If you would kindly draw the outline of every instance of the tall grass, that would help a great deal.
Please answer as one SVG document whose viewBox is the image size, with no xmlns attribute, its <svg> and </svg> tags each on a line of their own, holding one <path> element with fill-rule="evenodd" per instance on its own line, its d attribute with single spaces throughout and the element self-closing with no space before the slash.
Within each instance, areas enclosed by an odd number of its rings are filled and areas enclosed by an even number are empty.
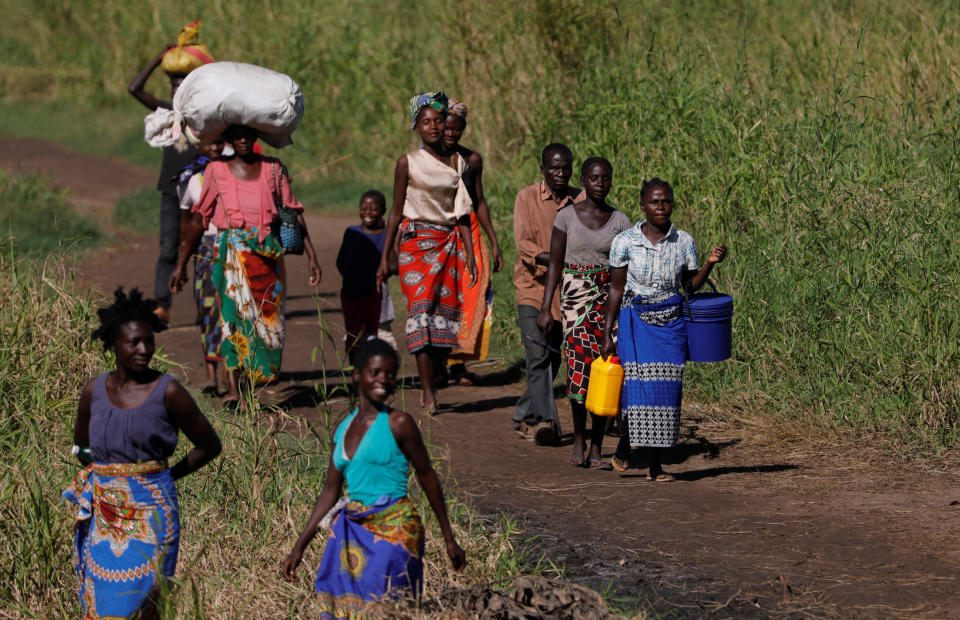
<svg viewBox="0 0 960 620">
<path fill-rule="evenodd" d="M 315 182 L 337 184 L 350 177 L 387 187 L 396 156 L 414 145 L 404 113 L 407 96 L 420 89 L 441 87 L 472 105 L 465 141 L 487 157 L 486 183 L 509 262 L 512 258 L 510 209 L 515 191 L 537 179 L 536 158 L 544 143 L 565 140 L 578 156 L 605 155 L 615 166 L 614 202 L 637 219 L 640 182 L 654 175 L 672 181 L 677 193 L 676 223 L 693 234 L 703 250 L 723 240 L 732 250 L 718 273 L 718 285 L 736 296 L 735 361 L 690 369 L 692 396 L 739 408 L 881 432 L 925 455 L 958 446 L 958 277 L 955 269 L 958 197 L 956 157 L 960 52 L 960 16 L 952 3 L 837 0 L 825 2 L 593 1 L 437 2 L 310 1 L 295 3 L 239 1 L 203 5 L 204 37 L 217 57 L 265 64 L 290 73 L 305 90 L 308 110 L 296 146 L 282 154 L 295 171 L 352 153 L 348 162 L 325 170 Z M 4 99 L 80 97 L 108 107 L 124 97 L 124 87 L 141 66 L 198 12 L 195 5 L 181 1 L 113 4 L 82 8 L 37 1 L 4 3 L 6 61 L 48 78 L 7 82 Z M 513 305 L 509 270 L 494 279 L 500 325 L 512 327 Z M 516 329 L 497 329 L 498 351 L 520 350 Z M 160 76 L 150 86 L 162 92 Z"/>
<path fill-rule="evenodd" d="M 99 301 L 89 295 L 79 296 L 63 285 L 69 278 L 64 267 L 52 261 L 33 269 L 25 262 L 14 279 L 10 262 L 0 257 L 0 452 L 5 456 L 0 463 L 0 614 L 34 618 L 77 617 L 79 613 L 71 545 L 72 510 L 61 502 L 59 494 L 80 467 L 69 454 L 77 397 L 87 378 L 111 368 L 109 357 L 89 338 Z M 299 583 L 288 584 L 280 576 L 280 568 L 325 481 L 329 454 L 329 439 L 340 412 L 323 405 L 314 423 L 293 420 L 281 412 L 252 408 L 241 414 L 209 408 L 209 403 L 201 403 L 224 442 L 224 453 L 210 465 L 178 483 L 183 531 L 178 571 L 172 591 L 162 599 L 162 617 L 233 617 L 256 618 L 303 617 L 319 614 L 310 584 L 323 549 L 322 535 L 306 553 Z M 463 573 L 451 573 L 439 529 L 425 498 L 413 493 L 428 531 L 425 561 L 427 598 L 447 588 L 483 583 L 531 570 L 532 565 L 522 558 L 509 526 L 482 521 L 455 499 L 455 489 L 447 488 L 451 520 L 471 563 Z M 435 463 L 443 470 L 443 455 L 434 450 Z M 183 440 L 174 461 L 189 448 Z"/>
</svg>

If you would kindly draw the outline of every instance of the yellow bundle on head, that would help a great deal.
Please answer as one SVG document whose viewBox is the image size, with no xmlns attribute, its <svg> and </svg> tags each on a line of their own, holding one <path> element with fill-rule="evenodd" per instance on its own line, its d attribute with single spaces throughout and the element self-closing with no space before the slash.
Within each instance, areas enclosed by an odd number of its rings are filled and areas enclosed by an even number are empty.
<svg viewBox="0 0 960 620">
<path fill-rule="evenodd" d="M 197 44 L 201 20 L 198 20 L 181 28 L 178 37 L 178 45 L 168 50 L 163 57 L 161 66 L 164 72 L 170 76 L 185 76 L 201 65 L 214 62 L 206 46 Z"/>
</svg>

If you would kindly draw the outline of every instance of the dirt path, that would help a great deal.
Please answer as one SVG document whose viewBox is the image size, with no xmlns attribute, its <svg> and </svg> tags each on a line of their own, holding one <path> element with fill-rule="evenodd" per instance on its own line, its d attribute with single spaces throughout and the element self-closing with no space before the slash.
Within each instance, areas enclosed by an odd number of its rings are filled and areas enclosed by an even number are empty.
<svg viewBox="0 0 960 620">
<path fill-rule="evenodd" d="M 650 483 L 633 471 L 628 475 L 576 469 L 566 464 L 569 447 L 545 448 L 520 439 L 510 428 L 511 409 L 522 389 L 521 383 L 444 389 L 445 413 L 421 422 L 447 460 L 462 497 L 490 516 L 504 511 L 518 519 L 523 538 L 532 538 L 532 551 L 566 567 L 569 578 L 620 598 L 649 597 L 656 612 L 678 617 L 770 617 L 960 617 L 960 470 L 905 470 L 897 463 L 872 462 L 841 441 L 812 446 L 773 427 L 755 428 L 717 420 L 693 403 L 685 407 L 683 440 L 669 469 L 679 474 L 677 484 Z M 303 258 L 288 262 L 291 286 L 283 381 L 267 389 L 264 399 L 286 404 L 295 415 L 316 416 L 310 397 L 314 382 L 325 380 L 320 361 L 311 362 L 311 352 L 322 340 L 319 321 L 337 338 L 342 332 L 337 297 L 340 282 L 333 264 L 343 228 L 354 218 L 310 216 L 309 223 L 325 273 L 318 302 L 307 292 Z M 150 290 L 157 240 L 139 238 L 92 255 L 80 268 L 79 282 L 106 292 L 121 284 Z M 199 334 L 194 326 L 191 298 L 181 294 L 172 307 L 173 328 L 157 337 L 167 356 L 181 364 L 187 382 L 200 386 Z M 71 154 L 48 161 L 53 179 L 68 183 L 77 180 L 72 196 L 83 199 L 92 160 Z M 19 162 L 47 156 L 53 147 L 33 141 L 6 141 L 0 152 L 21 151 Z M 322 356 L 326 368 L 337 367 L 329 342 Z M 415 390 L 400 395 L 408 405 L 417 401 Z M 571 428 L 567 406 L 562 404 L 564 428 Z M 94 196 L 103 196 L 103 185 L 93 184 Z M 153 182 L 152 175 L 140 170 L 145 185 Z"/>
</svg>

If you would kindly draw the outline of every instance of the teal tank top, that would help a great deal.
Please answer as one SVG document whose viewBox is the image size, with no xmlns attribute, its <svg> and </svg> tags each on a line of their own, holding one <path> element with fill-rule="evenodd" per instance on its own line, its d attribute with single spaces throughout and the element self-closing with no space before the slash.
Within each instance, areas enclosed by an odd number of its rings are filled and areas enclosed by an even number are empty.
<svg viewBox="0 0 960 620">
<path fill-rule="evenodd" d="M 398 499 L 406 496 L 409 463 L 397 444 L 389 425 L 389 413 L 381 412 L 362 438 L 352 459 L 346 459 L 344 447 L 344 438 L 348 428 L 359 412 L 356 408 L 338 427 L 334 436 L 334 465 L 344 476 L 347 486 L 347 496 L 366 505 L 374 504 L 380 497 L 387 496 L 393 499 Z"/>
</svg>

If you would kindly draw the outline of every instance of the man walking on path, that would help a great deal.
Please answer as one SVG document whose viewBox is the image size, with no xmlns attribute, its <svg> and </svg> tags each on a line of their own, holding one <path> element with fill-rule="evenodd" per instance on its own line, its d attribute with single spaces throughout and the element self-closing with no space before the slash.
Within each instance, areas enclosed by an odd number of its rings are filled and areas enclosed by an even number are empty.
<svg viewBox="0 0 960 620">
<path fill-rule="evenodd" d="M 532 433 L 537 445 L 559 443 L 561 432 L 553 390 L 553 383 L 561 362 L 562 331 L 559 295 L 554 296 L 551 312 L 553 323 L 546 337 L 536 324 L 544 291 L 544 282 L 549 261 L 549 250 L 554 221 L 558 210 L 574 203 L 579 191 L 569 186 L 573 161 L 572 151 L 561 143 L 552 143 L 542 150 L 541 165 L 542 181 L 520 190 L 515 200 L 514 229 L 517 257 L 514 273 L 518 310 L 518 321 L 523 340 L 526 362 L 526 387 L 516 406 L 513 418 L 514 427 L 525 437 Z"/>
<path fill-rule="evenodd" d="M 177 262 L 180 237 L 180 205 L 175 178 L 184 168 L 194 162 L 198 154 L 197 150 L 189 144 L 184 134 L 175 144 L 163 148 L 162 162 L 157 187 L 161 195 L 159 244 L 160 250 L 155 269 L 155 280 L 154 297 L 158 303 L 156 313 L 166 325 L 169 321 L 169 311 L 172 301 L 168 284 Z M 168 46 L 167 50 L 155 57 L 133 81 L 128 88 L 129 93 L 151 111 L 161 108 L 172 109 L 172 100 L 185 75 L 169 75 L 170 85 L 170 101 L 164 101 L 145 91 L 144 87 L 151 74 L 161 65 L 164 55 L 174 46 Z"/>
</svg>

